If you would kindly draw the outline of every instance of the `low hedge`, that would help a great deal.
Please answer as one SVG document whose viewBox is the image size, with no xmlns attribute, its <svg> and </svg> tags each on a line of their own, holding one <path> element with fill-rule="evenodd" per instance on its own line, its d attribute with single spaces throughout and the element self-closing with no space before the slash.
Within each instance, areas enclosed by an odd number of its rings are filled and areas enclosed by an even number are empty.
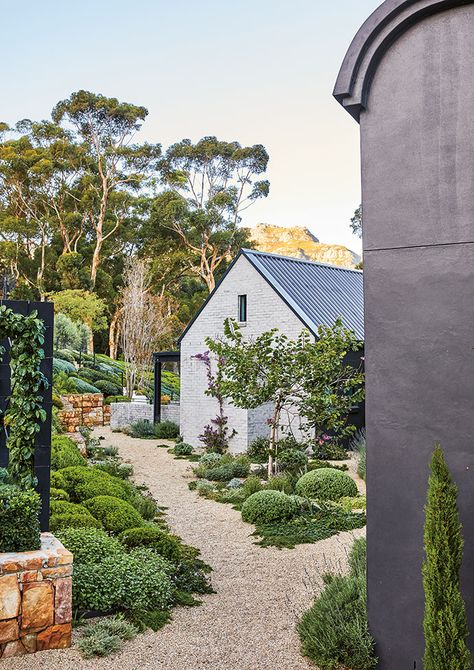
<svg viewBox="0 0 474 670">
<path fill-rule="evenodd" d="M 101 523 L 90 514 L 57 514 L 51 516 L 49 524 L 50 526 L 50 531 L 54 533 L 61 529 L 76 528 L 102 528 Z"/>
<path fill-rule="evenodd" d="M 70 376 L 69 378 L 75 385 L 78 393 L 86 393 L 97 394 L 101 391 L 95 386 L 75 376 Z"/>
<path fill-rule="evenodd" d="M 330 468 L 323 468 L 308 472 L 299 479 L 296 485 L 296 493 L 304 497 L 315 499 L 337 501 L 344 497 L 355 497 L 358 493 L 357 485 L 351 477 L 344 472 Z"/>
<path fill-rule="evenodd" d="M 75 442 L 66 436 L 58 435 L 52 436 L 51 451 L 51 466 L 54 470 L 58 470 L 72 466 L 82 466 L 86 465 L 86 461 L 81 454 Z"/>
<path fill-rule="evenodd" d="M 115 498 L 128 499 L 130 494 L 126 488 L 124 482 L 118 478 L 112 476 L 101 470 L 87 466 L 75 466 L 60 470 L 59 473 L 64 480 L 63 488 L 70 496 L 71 501 L 79 503 L 94 497 L 102 495 L 111 496 Z"/>
<path fill-rule="evenodd" d="M 146 547 L 154 550 L 165 558 L 173 562 L 178 562 L 182 556 L 182 552 L 181 543 L 179 539 L 155 526 L 144 526 L 146 527 L 130 528 L 120 534 L 119 539 L 127 548 L 131 549 L 139 547 Z"/>
<path fill-rule="evenodd" d="M 37 550 L 41 547 L 40 534 L 39 513 L 41 506 L 40 496 L 33 490 L 21 490 L 14 486 L 2 485 L 0 489 L 0 552 L 17 552 Z"/>
<path fill-rule="evenodd" d="M 193 446 L 184 442 L 181 442 L 176 444 L 173 450 L 173 453 L 178 456 L 184 456 L 189 455 L 193 453 Z"/>
<path fill-rule="evenodd" d="M 51 515 L 74 514 L 83 514 L 90 515 L 90 512 L 82 505 L 62 500 L 51 500 L 50 505 L 50 509 Z"/>
<path fill-rule="evenodd" d="M 106 396 L 117 396 L 121 394 L 123 390 L 121 386 L 108 380 L 99 380 L 93 384 Z"/>
<path fill-rule="evenodd" d="M 138 527 L 143 525 L 143 520 L 139 513 L 128 502 L 112 496 L 106 495 L 100 495 L 84 501 L 84 505 L 89 511 L 93 517 L 100 521 L 104 529 L 114 534 L 119 534 L 128 529 Z"/>
<path fill-rule="evenodd" d="M 263 523 L 270 523 L 276 521 L 288 520 L 296 515 L 299 511 L 299 507 L 295 501 L 289 496 L 279 491 L 264 490 L 253 494 L 244 501 L 242 508 L 242 519 L 247 522 L 256 524 Z"/>
</svg>

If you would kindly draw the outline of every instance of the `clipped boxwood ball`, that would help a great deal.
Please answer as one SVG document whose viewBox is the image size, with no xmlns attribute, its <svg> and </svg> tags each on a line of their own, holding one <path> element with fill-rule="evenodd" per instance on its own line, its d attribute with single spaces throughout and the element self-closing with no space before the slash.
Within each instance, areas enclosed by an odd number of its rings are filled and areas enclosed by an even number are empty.
<svg viewBox="0 0 474 670">
<path fill-rule="evenodd" d="M 173 562 L 179 562 L 182 557 L 182 549 L 181 544 L 178 538 L 155 526 L 147 526 L 136 528 L 129 528 L 119 535 L 119 540 L 129 549 L 140 547 L 144 547 L 152 549 L 165 558 Z"/>
<path fill-rule="evenodd" d="M 343 497 L 354 497 L 359 493 L 356 484 L 352 478 L 344 472 L 331 468 L 322 468 L 305 473 L 298 481 L 296 487 L 296 493 L 301 496 L 309 498 L 316 499 L 335 501 L 339 500 Z"/>
<path fill-rule="evenodd" d="M 143 525 L 143 520 L 139 513 L 127 502 L 111 496 L 104 495 L 102 496 L 97 496 L 86 501 L 82 504 L 87 508 L 94 518 L 98 519 L 106 530 L 115 534 L 121 533 L 126 529 L 138 527 Z"/>
<path fill-rule="evenodd" d="M 51 516 L 49 524 L 50 528 L 50 531 L 54 533 L 62 529 L 75 528 L 101 528 L 101 523 L 90 514 L 67 513 L 65 514 L 55 514 Z"/>
<path fill-rule="evenodd" d="M 279 491 L 269 490 L 264 490 L 253 494 L 245 501 L 242 507 L 242 519 L 247 522 L 256 524 L 261 523 L 270 523 L 276 521 L 287 520 L 295 516 L 298 512 L 299 508 L 295 501 L 289 496 Z"/>
</svg>

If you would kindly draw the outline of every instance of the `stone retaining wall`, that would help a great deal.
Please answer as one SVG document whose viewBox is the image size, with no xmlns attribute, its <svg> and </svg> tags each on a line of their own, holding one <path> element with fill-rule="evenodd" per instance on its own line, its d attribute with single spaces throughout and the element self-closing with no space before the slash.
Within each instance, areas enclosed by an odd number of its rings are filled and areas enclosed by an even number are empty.
<svg viewBox="0 0 474 670">
<path fill-rule="evenodd" d="M 60 397 L 63 404 L 63 409 L 59 411 L 58 416 L 66 432 L 71 433 L 77 432 L 80 426 L 86 426 L 90 427 L 108 425 L 110 422 L 110 406 L 104 404 L 104 398 L 102 394 L 73 394 Z"/>
<path fill-rule="evenodd" d="M 73 557 L 51 533 L 42 533 L 42 548 L 37 551 L 0 554 L 0 659 L 49 649 L 67 648 L 71 643 L 72 619 L 72 579 Z"/>
</svg>

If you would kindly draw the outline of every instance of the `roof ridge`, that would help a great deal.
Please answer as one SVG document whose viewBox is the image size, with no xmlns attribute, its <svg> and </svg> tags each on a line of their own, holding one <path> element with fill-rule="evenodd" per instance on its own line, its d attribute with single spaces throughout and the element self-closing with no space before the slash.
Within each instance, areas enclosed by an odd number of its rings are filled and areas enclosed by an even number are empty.
<svg viewBox="0 0 474 670">
<path fill-rule="evenodd" d="M 348 272 L 352 272 L 360 274 L 364 272 L 355 268 L 349 268 L 319 261 L 315 261 L 288 256 L 286 256 L 279 254 L 252 249 L 242 248 L 241 251 L 243 255 L 248 256 L 248 255 L 265 256 L 282 259 L 288 261 L 316 266 L 325 267 L 338 270 L 342 270 Z"/>
</svg>

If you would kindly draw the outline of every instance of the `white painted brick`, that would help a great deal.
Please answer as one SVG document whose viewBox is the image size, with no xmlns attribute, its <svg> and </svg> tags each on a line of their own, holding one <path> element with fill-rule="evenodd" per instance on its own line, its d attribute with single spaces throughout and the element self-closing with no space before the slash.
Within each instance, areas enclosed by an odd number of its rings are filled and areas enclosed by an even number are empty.
<svg viewBox="0 0 474 670">
<path fill-rule="evenodd" d="M 200 446 L 199 436 L 207 423 L 217 415 L 218 409 L 217 401 L 204 393 L 207 388 L 206 369 L 205 364 L 192 357 L 207 350 L 205 342 L 206 337 L 216 338 L 223 335 L 223 323 L 226 317 L 237 318 L 238 302 L 238 295 L 247 294 L 248 324 L 241 329 L 246 338 L 254 337 L 273 328 L 277 328 L 291 338 L 297 338 L 305 326 L 245 257 L 241 256 L 216 291 L 214 295 L 181 341 L 181 361 L 180 418 L 181 432 L 185 441 L 195 446 Z M 271 414 L 271 407 L 267 406 L 250 411 L 245 410 L 226 404 L 225 412 L 229 419 L 229 426 L 239 431 L 231 442 L 231 450 L 236 453 L 245 451 L 248 445 L 256 436 L 268 434 L 269 430 L 266 421 Z"/>
</svg>

